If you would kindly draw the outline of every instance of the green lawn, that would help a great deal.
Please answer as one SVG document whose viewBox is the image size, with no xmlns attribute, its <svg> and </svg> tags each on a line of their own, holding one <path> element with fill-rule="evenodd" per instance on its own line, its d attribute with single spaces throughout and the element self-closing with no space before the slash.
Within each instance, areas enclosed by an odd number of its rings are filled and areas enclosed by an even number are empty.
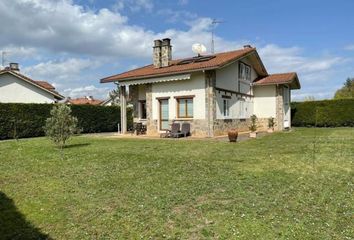
<svg viewBox="0 0 354 240">
<path fill-rule="evenodd" d="M 43 238 L 47 235 L 54 239 L 260 239 L 354 239 L 354 176 L 353 172 L 354 150 L 354 128 L 338 128 L 334 129 L 296 129 L 291 132 L 276 133 L 262 138 L 233 144 L 220 141 L 142 140 L 77 137 L 70 141 L 70 146 L 64 150 L 63 158 L 47 139 L 42 138 L 0 142 L 0 239 L 12 238 L 17 239 Z M 314 135 L 317 139 L 314 146 Z"/>
</svg>

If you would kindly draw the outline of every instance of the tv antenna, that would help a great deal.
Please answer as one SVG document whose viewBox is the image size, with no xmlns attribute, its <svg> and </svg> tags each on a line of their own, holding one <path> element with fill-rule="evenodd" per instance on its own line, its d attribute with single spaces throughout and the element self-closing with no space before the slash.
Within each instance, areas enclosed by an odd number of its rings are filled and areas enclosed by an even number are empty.
<svg viewBox="0 0 354 240">
<path fill-rule="evenodd" d="M 211 34 L 212 32 L 211 47 L 211 53 L 214 54 L 215 52 L 214 46 L 215 42 L 214 41 L 215 29 L 217 24 L 225 22 L 223 20 L 213 19 L 211 25 L 212 23 L 212 27 Z"/>
</svg>

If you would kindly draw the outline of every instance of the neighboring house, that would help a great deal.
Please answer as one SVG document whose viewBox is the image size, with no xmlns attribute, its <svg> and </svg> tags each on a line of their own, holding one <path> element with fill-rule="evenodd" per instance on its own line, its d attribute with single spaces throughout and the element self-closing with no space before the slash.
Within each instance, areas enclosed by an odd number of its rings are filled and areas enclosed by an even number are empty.
<svg viewBox="0 0 354 240">
<path fill-rule="evenodd" d="M 104 102 L 102 100 L 94 99 L 93 96 L 84 96 L 86 97 L 71 99 L 73 98 L 68 97 L 64 102 L 65 103 L 71 105 L 69 104 L 76 105 L 100 105 Z"/>
<path fill-rule="evenodd" d="M 133 117 L 135 121 L 146 122 L 148 134 L 156 135 L 170 128 L 171 122 L 187 122 L 191 123 L 192 134 L 199 136 L 214 136 L 226 134 L 229 129 L 235 128 L 241 131 L 247 131 L 250 123 L 250 116 L 254 114 L 258 116 L 258 125 L 264 130 L 267 126 L 267 119 L 274 116 L 277 130 L 291 127 L 290 114 L 291 89 L 300 89 L 300 84 L 296 73 L 268 74 L 255 48 L 247 44 L 243 49 L 211 55 L 199 56 L 176 60 L 172 60 L 172 48 L 170 44 L 170 39 L 154 40 L 153 55 L 153 64 L 101 79 L 101 83 L 116 82 L 120 87 L 122 133 L 126 132 L 126 117 L 127 87 L 129 93 L 129 97 L 134 106 Z"/>
<path fill-rule="evenodd" d="M 10 66 L 0 71 L 0 102 L 5 103 L 54 103 L 64 99 L 64 97 L 58 93 L 52 85 L 47 82 L 43 81 L 36 81 L 29 78 L 23 75 L 19 71 L 18 64 L 11 63 Z"/>
<path fill-rule="evenodd" d="M 110 106 L 115 105 L 112 99 L 110 98 L 105 100 L 99 105 L 104 106 Z"/>
</svg>

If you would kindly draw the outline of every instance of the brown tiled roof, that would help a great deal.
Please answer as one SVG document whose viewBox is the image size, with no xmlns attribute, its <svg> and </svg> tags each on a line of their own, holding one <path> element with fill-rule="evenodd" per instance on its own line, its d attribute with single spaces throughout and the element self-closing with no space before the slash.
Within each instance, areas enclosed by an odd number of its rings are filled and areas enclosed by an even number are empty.
<svg viewBox="0 0 354 240">
<path fill-rule="evenodd" d="M 265 85 L 284 84 L 290 84 L 294 89 L 298 89 L 300 88 L 300 84 L 296 73 L 294 72 L 290 72 L 288 73 L 284 73 L 272 74 L 265 77 L 259 79 L 254 82 L 254 85 Z"/>
<path fill-rule="evenodd" d="M 44 88 L 48 89 L 49 90 L 53 90 L 56 88 L 47 82 L 45 81 L 41 81 L 35 80 L 37 81 L 33 81 Z"/>
<path fill-rule="evenodd" d="M 238 50 L 215 54 L 215 57 L 207 61 L 199 62 L 194 62 L 186 64 L 177 64 L 186 59 L 173 60 L 170 66 L 166 67 L 156 68 L 151 64 L 146 66 L 129 71 L 101 79 L 101 83 L 105 83 L 109 82 L 129 80 L 169 75 L 187 73 L 200 70 L 216 69 L 247 55 L 252 52 L 257 53 L 255 48 L 245 48 Z M 265 68 L 264 71 L 266 73 Z"/>
<path fill-rule="evenodd" d="M 86 97 L 81 97 L 83 98 L 69 99 L 68 99 L 64 102 L 67 103 L 75 105 L 99 105 L 104 101 L 102 100 L 94 99 L 90 99 Z"/>
<path fill-rule="evenodd" d="M 54 86 L 53 86 L 47 82 L 43 81 L 36 81 L 18 72 L 7 69 L 3 69 L 5 70 L 0 70 L 0 75 L 5 73 L 9 73 L 13 75 L 38 87 L 54 95 L 57 99 L 61 100 L 64 99 L 64 96 L 63 96 L 56 91 L 55 90 Z"/>
</svg>

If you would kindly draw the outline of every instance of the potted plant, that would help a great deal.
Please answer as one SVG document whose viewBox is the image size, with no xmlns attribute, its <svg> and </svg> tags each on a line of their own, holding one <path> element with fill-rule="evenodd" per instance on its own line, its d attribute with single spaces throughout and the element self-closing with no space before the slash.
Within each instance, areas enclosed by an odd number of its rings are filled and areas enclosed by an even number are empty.
<svg viewBox="0 0 354 240">
<path fill-rule="evenodd" d="M 236 142 L 237 140 L 238 135 L 238 131 L 235 129 L 230 129 L 228 132 L 228 137 L 230 142 Z"/>
<path fill-rule="evenodd" d="M 274 132 L 274 128 L 275 122 L 273 117 L 269 117 L 271 118 L 268 118 L 268 128 L 267 132 L 270 133 Z"/>
<path fill-rule="evenodd" d="M 251 130 L 250 135 L 251 138 L 256 138 L 257 136 L 257 131 L 256 133 L 257 127 L 257 117 L 256 115 L 252 115 L 251 118 L 251 124 L 249 128 L 250 132 Z"/>
</svg>

